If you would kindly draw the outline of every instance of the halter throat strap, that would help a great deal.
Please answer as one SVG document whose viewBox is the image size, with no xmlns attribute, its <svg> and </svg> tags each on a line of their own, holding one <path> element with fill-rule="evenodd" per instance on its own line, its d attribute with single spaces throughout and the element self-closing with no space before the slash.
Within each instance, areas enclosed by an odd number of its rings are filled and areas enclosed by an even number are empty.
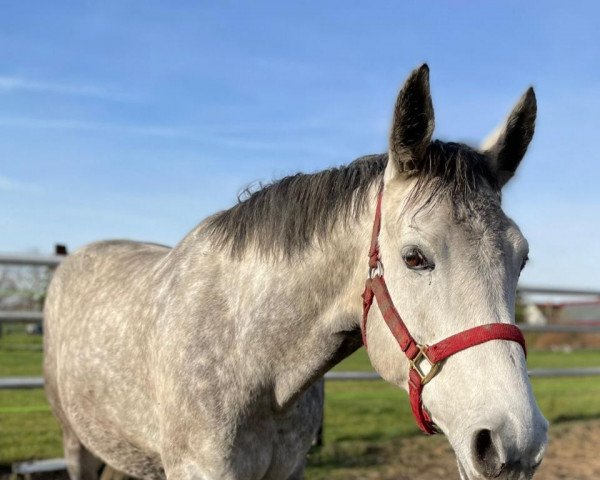
<svg viewBox="0 0 600 480">
<path fill-rule="evenodd" d="M 410 404 L 417 424 L 421 430 L 427 434 L 433 434 L 439 431 L 423 405 L 422 398 L 423 387 L 437 374 L 442 362 L 449 357 L 468 348 L 493 340 L 504 340 L 519 343 L 526 355 L 525 340 L 521 331 L 516 325 L 500 323 L 487 324 L 468 329 L 444 339 L 434 345 L 423 345 L 416 342 L 395 307 L 384 278 L 384 270 L 379 248 L 379 235 L 381 227 L 383 183 L 378 193 L 369 254 L 369 274 L 363 294 L 363 314 L 361 326 L 363 345 L 367 348 L 367 319 L 372 304 L 375 299 L 381 314 L 403 353 L 409 359 L 409 372 L 408 379 Z M 428 362 L 430 368 L 424 371 L 421 367 L 423 361 Z"/>
</svg>

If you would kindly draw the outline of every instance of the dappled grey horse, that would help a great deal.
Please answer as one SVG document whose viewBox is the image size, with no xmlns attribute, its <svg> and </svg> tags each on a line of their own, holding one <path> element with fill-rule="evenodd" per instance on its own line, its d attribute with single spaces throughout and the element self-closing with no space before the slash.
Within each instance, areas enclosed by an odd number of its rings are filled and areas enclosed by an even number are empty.
<svg viewBox="0 0 600 480">
<path fill-rule="evenodd" d="M 383 263 L 390 297 L 419 348 L 476 326 L 513 323 L 517 280 L 527 258 L 527 241 L 501 208 L 501 188 L 513 176 L 535 131 L 536 102 L 532 88 L 526 92 L 497 133 L 481 148 L 432 140 L 434 121 L 427 65 L 412 72 L 396 101 L 388 153 L 363 157 L 345 167 L 287 177 L 263 188 L 231 208 L 206 219 L 173 248 L 122 240 L 91 244 L 65 260 L 52 279 L 45 307 L 45 372 L 47 396 L 63 429 L 65 454 L 72 479 L 94 478 L 100 461 L 131 476 L 143 478 L 198 479 L 290 479 L 303 477 L 305 458 L 322 418 L 321 376 L 361 345 L 362 299 L 377 202 L 382 199 L 376 261 Z M 524 350 L 517 341 L 495 337 L 453 355 L 435 366 L 436 374 L 416 399 L 432 428 L 446 434 L 456 453 L 461 478 L 530 478 L 545 451 L 547 423 L 536 404 L 527 375 Z M 370 308 L 364 332 L 372 365 L 386 380 L 406 390 L 416 367 L 428 374 L 426 362 L 413 366 L 380 310 L 391 307 L 378 299 L 379 308 Z M 384 276 L 379 264 L 370 277 Z"/>
</svg>

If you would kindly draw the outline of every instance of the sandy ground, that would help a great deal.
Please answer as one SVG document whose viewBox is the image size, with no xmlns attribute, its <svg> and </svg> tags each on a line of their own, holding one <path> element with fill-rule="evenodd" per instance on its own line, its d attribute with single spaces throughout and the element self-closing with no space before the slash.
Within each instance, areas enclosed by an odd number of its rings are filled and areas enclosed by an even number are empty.
<svg viewBox="0 0 600 480">
<path fill-rule="evenodd" d="M 534 478 L 538 480 L 600 480 L 600 420 L 563 423 L 551 428 L 549 448 L 543 462 Z M 350 470 L 345 478 L 356 480 L 360 479 L 379 480 L 433 480 L 442 479 L 446 480 L 459 478 L 454 455 L 446 439 L 442 437 L 418 437 L 411 440 L 403 440 L 394 445 L 393 452 L 385 452 L 386 467 L 372 473 L 364 471 L 353 474 Z"/>
<path fill-rule="evenodd" d="M 418 437 L 395 442 L 385 451 L 380 453 L 383 465 L 379 464 L 375 471 L 368 469 L 346 469 L 340 477 L 337 471 L 335 477 L 351 480 L 448 480 L 458 478 L 455 458 L 445 438 L 438 436 L 433 437 Z M 538 472 L 535 476 L 535 480 L 600 480 L 600 420 L 563 423 L 551 428 L 550 445 L 546 456 Z M 52 475 L 33 475 L 32 480 L 63 480 L 67 478 L 63 472 Z M 7 480 L 9 475 L 0 475 L 0 480 Z"/>
</svg>

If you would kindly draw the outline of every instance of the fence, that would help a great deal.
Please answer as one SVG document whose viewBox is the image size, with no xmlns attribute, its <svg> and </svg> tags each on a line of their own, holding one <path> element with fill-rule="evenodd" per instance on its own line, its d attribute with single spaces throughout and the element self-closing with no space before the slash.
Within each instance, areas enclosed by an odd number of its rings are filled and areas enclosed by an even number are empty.
<svg viewBox="0 0 600 480">
<path fill-rule="evenodd" d="M 26 255 L 0 255 L 0 265 L 46 267 L 53 269 L 57 267 L 63 259 L 67 249 L 62 246 L 57 246 L 57 254 L 50 256 Z M 600 334 L 600 327 L 589 325 L 526 325 L 519 326 L 524 332 L 557 333 Z M 63 459 L 46 460 L 20 463 L 13 465 L 13 474 L 28 475 L 35 473 L 55 471 L 65 469 L 66 465 Z M 600 375 L 600 367 L 583 368 L 533 369 L 528 372 L 531 377 L 575 377 L 595 375 Z M 523 295 L 537 294 L 542 295 L 581 295 L 600 298 L 600 291 L 553 288 L 524 287 L 519 287 L 519 293 Z M 2 325 L 8 323 L 39 323 L 43 320 L 41 312 L 23 311 L 0 311 L 0 336 L 2 331 Z M 43 377 L 10 377 L 0 379 L 0 390 L 13 389 L 35 389 L 43 387 Z M 377 380 L 381 378 L 374 372 L 328 372 L 325 376 L 325 380 L 329 381 L 368 380 Z"/>
<path fill-rule="evenodd" d="M 0 255 L 0 265 L 19 266 L 44 266 L 53 269 L 57 267 L 64 258 L 66 251 L 65 246 L 56 246 L 57 254 L 49 256 L 29 255 Z M 523 332 L 551 333 L 600 334 L 600 327 L 591 325 L 532 325 L 524 324 L 519 326 Z M 600 291 L 581 289 L 572 289 L 520 286 L 518 290 L 521 295 L 557 295 L 566 296 L 579 295 L 600 298 Z M 535 369 L 528 371 L 531 377 L 554 377 L 600 375 L 600 367 L 591 367 L 587 368 Z M 0 311 L 0 327 L 5 323 L 38 323 L 42 321 L 42 312 L 20 311 Z M 43 387 L 43 379 L 39 377 L 11 377 L 9 378 L 0 378 L 0 389 L 26 389 Z M 325 380 L 374 380 L 380 378 L 375 372 L 330 372 L 325 375 Z"/>
</svg>

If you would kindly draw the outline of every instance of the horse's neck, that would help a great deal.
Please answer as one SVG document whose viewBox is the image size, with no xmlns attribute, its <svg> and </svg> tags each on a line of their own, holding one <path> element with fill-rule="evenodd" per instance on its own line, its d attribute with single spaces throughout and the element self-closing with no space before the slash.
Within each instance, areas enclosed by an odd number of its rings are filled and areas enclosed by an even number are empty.
<svg viewBox="0 0 600 480">
<path fill-rule="evenodd" d="M 361 346 L 360 326 L 361 304 L 360 295 L 364 286 L 371 227 L 371 212 L 365 212 L 361 219 L 345 227 L 339 221 L 339 227 L 317 246 L 310 247 L 298 257 L 278 262 L 254 260 L 237 264 L 234 284 L 241 293 L 235 309 L 242 314 L 233 321 L 240 322 L 238 327 L 245 337 L 242 341 L 252 350 L 247 352 L 260 367 L 261 376 L 274 381 L 275 400 L 278 406 L 284 408 L 317 379 L 337 363 Z"/>
</svg>

